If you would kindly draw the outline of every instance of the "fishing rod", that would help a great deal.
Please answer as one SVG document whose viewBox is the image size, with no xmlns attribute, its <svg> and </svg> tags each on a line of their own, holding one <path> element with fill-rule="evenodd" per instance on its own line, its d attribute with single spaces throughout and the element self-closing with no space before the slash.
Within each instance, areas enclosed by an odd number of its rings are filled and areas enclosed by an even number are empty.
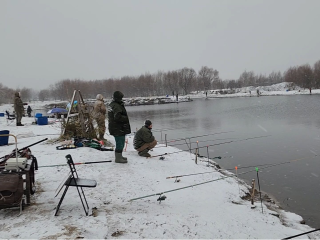
<svg viewBox="0 0 320 240">
<path fill-rule="evenodd" d="M 243 139 L 232 141 L 225 142 L 214 144 L 209 145 L 195 148 L 191 149 L 192 148 L 188 149 L 191 150 L 189 151 L 197 149 L 204 148 L 211 146 L 214 146 L 226 144 L 235 142 L 239 142 L 249 140 L 260 138 L 271 136 L 272 135 L 267 135 L 265 136 L 261 136 L 249 138 Z M 183 152 L 186 150 L 181 150 L 179 151 L 168 153 L 161 154 L 149 157 L 149 158 L 163 156 L 163 155 L 167 155 L 177 153 Z"/>
<path fill-rule="evenodd" d="M 127 201 L 131 202 L 135 200 L 146 198 L 154 196 L 160 196 L 160 198 L 162 194 L 172 192 L 189 188 L 205 184 L 221 180 L 228 178 L 237 176 L 233 174 L 234 175 L 231 175 L 223 177 L 216 179 L 203 182 L 178 188 L 162 192 L 158 193 L 156 193 L 140 197 L 131 199 Z M 294 161 L 303 160 L 301 159 L 311 158 L 309 157 L 304 157 L 306 158 L 297 159 L 286 162 L 275 164 L 274 164 L 260 169 L 264 169 L 279 165 L 293 162 Z M 250 170 L 246 172 L 239 173 L 238 175 L 246 174 L 252 172 L 256 171 L 256 169 L 252 170 Z"/>
<path fill-rule="evenodd" d="M 314 232 L 319 231 L 320 229 L 319 227 L 318 229 L 310 230 L 312 231 L 303 232 L 303 233 L 288 237 L 282 239 L 282 240 L 286 239 L 290 239 L 300 236 Z"/>
<path fill-rule="evenodd" d="M 103 163 L 112 162 L 110 159 L 109 161 L 105 161 L 91 162 L 84 162 L 74 163 L 74 165 L 88 164 Z M 53 165 L 39 166 L 39 168 L 44 167 L 50 167 L 65 166 L 69 164 L 59 164 L 57 165 Z"/>
<path fill-rule="evenodd" d="M 209 134 L 201 135 L 197 136 L 189 137 L 184 138 L 172 139 L 169 141 L 166 142 L 172 142 L 184 140 L 189 139 L 200 137 L 214 135 L 218 134 L 229 133 L 234 132 L 235 131 L 229 131 L 225 132 L 221 132 Z"/>
<path fill-rule="evenodd" d="M 191 174 L 178 175 L 174 176 L 166 177 L 166 179 L 168 179 L 182 177 L 197 175 L 205 174 L 210 173 L 225 171 L 231 171 L 235 169 L 231 168 L 229 169 L 220 169 L 213 171 L 203 172 Z M 249 166 L 241 167 L 237 167 L 237 169 L 242 169 L 254 167 L 267 166 L 273 165 L 271 164 L 263 164 L 261 165 Z M 219 159 L 221 158 L 217 157 L 215 157 Z M 206 160 L 205 162 L 207 162 Z"/>
<path fill-rule="evenodd" d="M 18 149 L 13 150 L 11 154 L 3 156 L 4 157 L 0 157 L 0 159 L 9 158 L 13 157 L 16 153 L 16 152 L 18 153 L 22 151 L 35 145 L 47 140 L 49 138 L 46 138 L 39 141 L 34 143 L 22 148 L 17 150 Z M 2 162 L 1 160 L 0 162 Z"/>
<path fill-rule="evenodd" d="M 215 141 L 224 140 L 233 139 L 237 139 L 235 138 L 226 138 L 222 139 L 216 139 L 206 140 L 193 142 L 189 142 L 188 144 L 192 144 L 196 143 L 205 142 Z M 184 145 L 187 143 L 182 143 L 178 144 L 168 145 L 169 146 L 173 146 Z M 156 148 L 160 148 L 165 147 L 167 146 L 160 146 L 158 147 L 154 147 Z"/>
</svg>

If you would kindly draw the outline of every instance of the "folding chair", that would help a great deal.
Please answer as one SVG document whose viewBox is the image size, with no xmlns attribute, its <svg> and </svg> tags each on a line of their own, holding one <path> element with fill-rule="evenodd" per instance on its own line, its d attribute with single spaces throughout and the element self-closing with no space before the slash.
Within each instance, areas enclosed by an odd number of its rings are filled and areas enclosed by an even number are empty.
<svg viewBox="0 0 320 240">
<path fill-rule="evenodd" d="M 56 196 L 59 194 L 60 190 L 65 186 L 65 189 L 60 200 L 56 209 L 55 216 L 57 216 L 57 214 L 64 198 L 70 186 L 71 187 L 76 187 L 86 215 L 88 216 L 89 211 L 89 207 L 84 193 L 83 188 L 92 188 L 96 187 L 97 183 L 95 180 L 94 180 L 79 178 L 76 170 L 75 165 L 70 154 L 69 154 L 67 155 L 66 156 L 68 166 L 69 164 L 70 170 L 70 174 L 68 178 L 65 182 L 61 189 L 60 189 Z"/>
<path fill-rule="evenodd" d="M 7 122 L 7 125 L 12 124 L 10 123 L 14 122 L 15 118 L 12 114 L 11 116 L 7 110 L 6 111 L 7 119 L 6 117 Z"/>
</svg>

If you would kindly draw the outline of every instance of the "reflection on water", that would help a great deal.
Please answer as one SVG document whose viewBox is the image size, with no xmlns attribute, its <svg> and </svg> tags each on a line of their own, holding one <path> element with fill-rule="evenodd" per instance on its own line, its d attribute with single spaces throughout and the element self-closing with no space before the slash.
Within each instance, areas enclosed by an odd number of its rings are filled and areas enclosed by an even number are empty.
<svg viewBox="0 0 320 240">
<path fill-rule="evenodd" d="M 283 208 L 303 216 L 307 223 L 314 227 L 319 227 L 320 223 L 319 209 L 320 191 L 317 190 L 319 186 L 320 153 L 319 149 L 320 139 L 320 109 L 319 105 L 320 95 L 304 96 L 290 96 L 258 97 L 214 99 L 201 99 L 186 103 L 127 107 L 132 129 L 140 128 L 143 124 L 145 119 L 152 119 L 155 137 L 160 140 L 167 133 L 167 139 L 176 139 L 222 132 L 229 132 L 215 135 L 205 136 L 191 139 L 191 142 L 199 141 L 199 147 L 219 143 L 235 141 L 231 143 L 209 147 L 209 157 L 222 156 L 221 160 L 215 160 L 224 168 L 233 168 L 237 165 L 240 173 L 241 167 L 290 162 L 285 164 L 259 170 L 261 190 L 267 192 L 276 197 Z M 241 177 L 249 182 L 256 177 L 256 172 L 241 175 Z M 201 148 L 199 154 L 207 156 L 206 148 Z M 182 144 L 175 146 L 186 151 L 187 146 Z M 259 136 L 269 136 L 267 137 L 250 140 L 245 139 Z M 248 171 L 248 167 L 242 171 Z M 181 141 L 174 144 L 184 143 Z M 196 147 L 196 143 L 191 146 Z"/>
</svg>

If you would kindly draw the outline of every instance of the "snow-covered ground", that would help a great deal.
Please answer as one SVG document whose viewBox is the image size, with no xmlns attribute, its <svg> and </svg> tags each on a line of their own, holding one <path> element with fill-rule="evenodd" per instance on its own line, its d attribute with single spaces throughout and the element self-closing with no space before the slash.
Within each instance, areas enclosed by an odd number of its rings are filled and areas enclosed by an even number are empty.
<svg viewBox="0 0 320 240">
<path fill-rule="evenodd" d="M 304 89 L 296 86 L 294 87 L 290 86 L 293 84 L 286 82 L 275 84 L 270 86 L 248 87 L 238 88 L 230 90 L 230 89 L 215 90 L 211 90 L 207 91 L 207 97 L 210 98 L 234 97 L 252 97 L 257 96 L 257 90 L 259 90 L 260 96 L 266 96 L 289 95 L 293 95 L 310 94 L 309 89 Z M 201 91 L 199 92 L 193 92 L 187 96 L 191 98 L 201 98 L 205 97 L 205 91 Z M 320 94 L 320 89 L 312 89 L 312 94 Z"/>
<path fill-rule="evenodd" d="M 249 187 L 241 181 L 237 181 L 235 175 L 219 180 L 218 179 L 226 176 L 212 168 L 206 166 L 207 162 L 199 161 L 195 165 L 195 155 L 185 152 L 165 155 L 165 159 L 161 160 L 157 157 L 147 159 L 139 156 L 133 148 L 133 135 L 127 135 L 128 145 L 124 156 L 128 157 L 128 164 L 118 164 L 114 162 L 114 152 L 108 151 L 101 151 L 85 147 L 67 150 L 55 150 L 62 143 L 51 143 L 58 138 L 61 128 L 60 123 L 53 121 L 48 125 L 33 125 L 33 118 L 24 117 L 21 122 L 26 125 L 18 128 L 14 122 L 7 122 L 5 117 L 0 117 L 0 130 L 8 130 L 18 138 L 18 149 L 48 137 L 49 140 L 31 147 L 32 153 L 38 160 L 39 169 L 36 173 L 36 181 L 37 193 L 31 197 L 31 205 L 26 207 L 19 217 L 19 209 L 6 209 L 0 210 L 0 238 L 34 238 L 38 239 L 77 238 L 99 239 L 112 238 L 163 238 L 196 238 L 227 239 L 233 238 L 240 239 L 250 238 L 255 239 L 280 239 L 312 230 L 309 226 L 301 224 L 302 218 L 294 213 L 286 212 L 269 203 L 263 203 L 263 214 L 259 201 L 255 203 L 255 208 L 251 209 L 251 202 L 240 198 L 247 193 Z M 84 189 L 90 208 L 90 215 L 86 217 L 75 187 L 69 189 L 60 209 L 58 216 L 54 216 L 55 209 L 62 194 L 54 198 L 56 190 L 69 171 L 68 166 L 46 167 L 51 165 L 66 164 L 66 154 L 71 154 L 75 162 L 83 162 L 113 160 L 109 163 L 89 164 L 76 166 L 80 177 L 97 180 L 97 187 L 92 189 Z M 157 195 L 133 201 L 128 201 L 131 199 L 197 184 L 213 180 L 218 180 L 204 184 L 166 193 L 166 200 L 159 203 Z M 160 144 L 150 153 L 154 156 L 179 151 L 178 149 Z M 14 148 L 14 137 L 9 137 L 9 146 L 0 146 L 1 156 L 10 153 Z M 179 183 L 165 177 L 202 172 L 213 171 L 209 174 L 202 174 L 179 178 Z M 316 232 L 298 238 L 320 239 L 320 233 Z M 39 102 L 30 104 L 35 109 L 40 108 L 47 102 Z M 1 105 L 0 112 L 7 110 L 12 111 L 12 105 Z M 113 137 L 106 134 L 106 138 L 114 143 Z M 267 209 L 272 206 L 274 210 Z"/>
</svg>

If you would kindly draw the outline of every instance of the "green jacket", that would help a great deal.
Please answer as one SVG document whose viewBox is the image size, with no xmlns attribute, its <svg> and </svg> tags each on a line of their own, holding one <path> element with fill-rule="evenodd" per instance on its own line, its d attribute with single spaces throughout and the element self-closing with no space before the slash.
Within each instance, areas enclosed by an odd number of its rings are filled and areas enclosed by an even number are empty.
<svg viewBox="0 0 320 240">
<path fill-rule="evenodd" d="M 108 127 L 110 135 L 117 136 L 123 136 L 131 133 L 131 129 L 128 116 L 123 102 L 118 100 L 114 100 L 109 104 L 108 111 L 108 120 L 109 122 Z"/>
<path fill-rule="evenodd" d="M 134 147 L 135 149 L 139 149 L 141 147 L 146 143 L 150 143 L 154 141 L 155 139 L 155 138 L 152 133 L 150 129 L 145 126 L 142 126 L 136 133 L 134 139 Z"/>
<path fill-rule="evenodd" d="M 14 102 L 14 108 L 15 112 L 22 115 L 24 111 L 23 103 L 20 97 L 18 92 L 15 93 Z"/>
</svg>

